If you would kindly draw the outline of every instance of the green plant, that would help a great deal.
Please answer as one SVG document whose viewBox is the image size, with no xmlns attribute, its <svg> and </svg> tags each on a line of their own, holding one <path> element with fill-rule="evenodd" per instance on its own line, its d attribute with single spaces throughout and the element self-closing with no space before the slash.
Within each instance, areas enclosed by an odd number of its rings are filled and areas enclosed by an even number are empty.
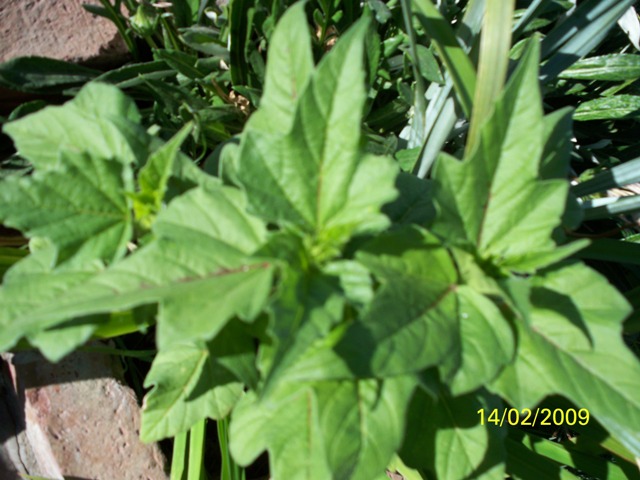
<svg viewBox="0 0 640 480">
<path fill-rule="evenodd" d="M 369 43 L 375 29 L 370 16 L 351 20 L 335 46 L 316 63 L 303 2 L 289 7 L 270 36 L 268 59 L 259 106 L 242 129 L 238 144 L 228 141 L 208 174 L 198 168 L 179 148 L 199 135 L 193 117 L 168 140 L 143 126 L 147 122 L 133 101 L 112 85 L 92 81 L 64 106 L 49 107 L 4 125 L 4 131 L 35 170 L 34 175 L 6 178 L 0 189 L 0 220 L 31 238 L 29 255 L 6 272 L 0 294 L 0 351 L 24 339 L 55 361 L 93 336 L 155 325 L 158 351 L 147 378 L 141 434 L 146 441 L 175 436 L 174 465 L 188 464 L 188 478 L 200 478 L 205 417 L 219 420 L 220 438 L 228 438 L 228 479 L 242 476 L 233 461 L 245 466 L 267 450 L 273 478 L 382 478 L 388 465 L 427 478 L 565 478 L 564 465 L 613 478 L 634 478 L 634 458 L 640 457 L 640 365 L 621 337 L 622 323 L 632 310 L 629 303 L 605 278 L 577 259 L 589 241 L 566 241 L 590 210 L 577 207 L 567 180 L 572 144 L 571 109 L 560 109 L 544 115 L 539 81 L 540 39 L 528 38 L 505 87 L 506 47 L 494 72 L 482 43 L 478 71 L 438 10 L 430 2 L 416 2 L 418 20 L 427 27 L 435 25 L 433 40 L 451 78 L 435 83 L 452 128 L 457 120 L 456 100 L 473 131 L 462 148 L 425 161 L 430 138 L 412 124 L 419 150 L 413 159 L 429 181 L 402 171 L 391 157 L 373 153 L 373 135 L 361 126 L 374 115 L 371 96 L 391 89 L 365 66 L 373 60 Z M 546 407 L 567 410 L 587 409 L 590 417 L 577 442 L 556 444 L 536 436 L 532 428 L 507 428 L 489 414 Z M 322 2 L 321 37 L 325 37 L 336 2 Z M 470 2 L 465 18 L 473 35 L 481 26 L 473 14 L 480 2 Z M 489 24 L 501 18 L 499 2 L 487 2 Z M 238 81 L 256 85 L 246 63 Z M 426 55 L 408 35 L 410 56 Z M 592 193 L 587 182 L 573 189 L 575 196 Z M 157 305 L 157 315 L 150 317 L 142 305 Z M 195 72 L 188 85 L 204 86 Z M 487 77 L 499 83 L 486 88 Z"/>
</svg>

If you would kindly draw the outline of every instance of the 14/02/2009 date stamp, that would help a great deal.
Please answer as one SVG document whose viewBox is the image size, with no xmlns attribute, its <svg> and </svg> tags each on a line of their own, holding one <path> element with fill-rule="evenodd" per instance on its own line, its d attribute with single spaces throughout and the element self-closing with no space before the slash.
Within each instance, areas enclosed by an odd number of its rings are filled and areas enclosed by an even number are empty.
<svg viewBox="0 0 640 480">
<path fill-rule="evenodd" d="M 557 409 L 541 408 L 532 409 L 526 408 L 521 409 L 509 408 L 503 409 L 494 409 L 487 411 L 484 409 L 480 409 L 476 412 L 480 417 L 480 421 L 481 425 L 489 424 L 501 427 L 505 425 L 514 426 L 560 426 L 587 425 L 591 416 L 586 408 L 576 410 L 572 408 L 566 409 L 555 408 Z"/>
</svg>

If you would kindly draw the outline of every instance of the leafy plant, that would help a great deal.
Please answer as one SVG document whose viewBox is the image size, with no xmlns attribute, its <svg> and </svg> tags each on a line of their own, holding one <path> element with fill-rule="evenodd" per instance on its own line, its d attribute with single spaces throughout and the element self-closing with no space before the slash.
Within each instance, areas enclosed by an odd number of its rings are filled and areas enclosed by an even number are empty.
<svg viewBox="0 0 640 480">
<path fill-rule="evenodd" d="M 3 128 L 35 170 L 32 176 L 10 176 L 0 184 L 0 221 L 30 237 L 30 253 L 6 272 L 0 294 L 0 351 L 12 348 L 23 338 L 55 361 L 93 336 L 155 324 L 157 353 L 147 378 L 141 433 L 145 442 L 175 436 L 174 461 L 180 468 L 189 455 L 189 478 L 200 478 L 205 418 L 218 419 L 221 438 L 228 437 L 227 478 L 241 478 L 239 469 L 267 450 L 273 478 L 383 478 L 386 466 L 426 478 L 565 478 L 563 466 L 632 478 L 634 458 L 640 457 L 640 364 L 620 335 L 632 305 L 605 278 L 577 258 L 589 249 L 587 240 L 566 241 L 590 210 L 576 205 L 575 198 L 609 186 L 599 178 L 570 190 L 571 109 L 560 109 L 545 115 L 539 79 L 541 54 L 548 54 L 543 73 L 549 81 L 570 41 L 558 33 L 527 39 L 503 89 L 508 60 L 505 47 L 496 72 L 489 69 L 491 39 L 482 40 L 478 70 L 444 19 L 448 9 L 417 1 L 416 17 L 433 37 L 434 49 L 448 72 L 427 92 L 452 129 L 458 118 L 455 101 L 472 124 L 464 148 L 427 159 L 435 144 L 439 153 L 450 132 L 432 137 L 422 121 L 431 121 L 434 103 L 413 117 L 412 160 L 428 181 L 402 171 L 391 156 L 378 154 L 373 134 L 361 125 L 375 118 L 374 96 L 390 93 L 375 66 L 388 64 L 392 54 L 377 59 L 371 46 L 376 30 L 371 15 L 350 13 L 343 2 L 321 2 L 313 20 L 320 25 L 320 38 L 309 34 L 304 2 L 289 7 L 269 36 L 268 62 L 262 80 L 254 52 L 232 46 L 232 84 L 263 89 L 258 108 L 247 120 L 237 142 L 228 142 L 203 173 L 180 148 L 210 126 L 210 105 L 182 119 L 185 104 L 178 102 L 169 123 L 185 123 L 166 141 L 125 94 L 99 80 L 123 74 L 127 66 L 85 85 L 73 100 L 9 122 Z M 525 428 L 508 428 L 483 419 L 479 412 L 535 409 L 551 399 L 565 409 L 588 409 L 591 420 L 575 445 L 553 444 Z M 168 65 L 180 73 L 173 93 L 187 86 L 207 98 L 208 77 L 191 51 L 156 51 L 159 73 Z M 193 1 L 187 16 L 152 25 L 171 43 L 204 33 L 173 28 L 203 16 Z M 432 50 L 418 48 L 416 36 L 408 35 L 408 54 L 416 61 L 415 76 L 426 70 Z M 316 64 L 314 53 L 335 25 L 349 27 Z M 259 5 L 236 0 L 230 16 L 258 15 Z M 473 14 L 482 2 L 470 2 L 463 20 L 474 36 L 481 26 Z M 368 2 L 381 21 L 396 13 L 393 3 Z M 500 25 L 500 2 L 487 2 L 489 25 Z M 631 166 L 607 175 L 634 182 Z M 416 85 L 415 107 L 425 104 Z M 149 90 L 166 88 L 146 78 Z M 533 4 L 523 15 L 541 16 Z M 492 40 L 504 43 L 504 27 Z M 598 457 L 604 450 L 617 464 Z M 415 28 L 407 14 L 406 31 Z M 602 20 L 595 32 L 611 26 Z M 486 88 L 487 77 L 499 83 Z"/>
</svg>

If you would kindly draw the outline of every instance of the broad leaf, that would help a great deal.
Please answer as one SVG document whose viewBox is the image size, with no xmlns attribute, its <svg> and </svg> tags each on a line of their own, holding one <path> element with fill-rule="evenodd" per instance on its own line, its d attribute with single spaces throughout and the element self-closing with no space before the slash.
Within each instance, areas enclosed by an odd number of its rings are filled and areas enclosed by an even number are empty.
<svg viewBox="0 0 640 480">
<path fill-rule="evenodd" d="M 432 472 L 436 479 L 484 479 L 499 480 L 504 478 L 504 469 L 505 451 L 503 443 L 507 431 L 491 425 L 482 424 L 478 410 L 489 412 L 494 408 L 501 408 L 501 403 L 497 398 L 485 393 L 477 393 L 453 398 L 441 392 L 434 400 L 421 390 L 417 390 L 412 400 L 407 414 L 411 420 L 407 426 L 407 432 L 400 455 L 407 465 Z"/>
<path fill-rule="evenodd" d="M 445 357 L 459 358 L 460 341 L 455 290 L 457 277 L 453 263 L 448 253 L 433 236 L 417 228 L 409 228 L 379 237 L 358 254 L 358 260 L 371 271 L 382 285 L 362 320 L 351 325 L 335 348 L 357 376 L 384 376 L 418 371 L 441 362 Z"/>
<path fill-rule="evenodd" d="M 452 393 L 456 395 L 473 391 L 494 379 L 500 372 L 514 358 L 516 343 L 513 330 L 508 321 L 504 318 L 495 304 L 485 296 L 466 286 L 459 286 L 456 291 L 458 302 L 462 352 L 462 362 L 459 370 L 451 382 Z"/>
<path fill-rule="evenodd" d="M 282 383 L 279 390 L 262 402 L 251 393 L 241 401 L 233 412 L 230 432 L 231 450 L 236 460 L 242 464 L 249 464 L 264 450 L 269 450 L 271 461 L 271 475 L 275 478 L 299 479 L 342 478 L 365 480 L 384 478 L 384 469 L 400 445 L 404 428 L 404 413 L 414 385 L 413 378 L 398 377 L 382 382 L 376 380 L 358 381 L 335 381 L 311 383 Z"/>
<path fill-rule="evenodd" d="M 85 151 L 98 158 L 110 158 L 125 164 L 136 163 L 143 163 L 148 154 L 149 136 L 139 124 L 140 115 L 134 102 L 115 87 L 99 83 L 90 83 L 85 86 L 74 99 L 61 106 L 51 106 L 31 115 L 4 125 L 2 130 L 12 138 L 19 153 L 40 169 L 57 168 L 59 151 Z"/>
<path fill-rule="evenodd" d="M 621 338 L 621 323 L 629 312 L 629 307 L 623 297 L 600 276 L 582 264 L 574 264 L 549 271 L 533 281 L 531 326 L 518 322 L 519 345 L 517 358 L 493 384 L 492 389 L 506 398 L 515 408 L 532 407 L 546 396 L 555 393 L 564 395 L 581 408 L 585 408 L 634 454 L 640 457 L 640 441 L 637 434 L 640 429 L 640 366 Z"/>
<path fill-rule="evenodd" d="M 85 283 L 100 273 L 103 269 L 101 262 L 94 260 L 86 260 L 70 261 L 54 269 L 57 259 L 57 249 L 47 242 L 39 247 L 35 241 L 31 242 L 32 253 L 9 269 L 3 279 L 3 283 L 0 289 L 0 350 L 4 351 L 14 345 L 22 335 L 34 335 L 41 329 L 20 324 L 18 319 L 26 312 L 38 306 L 54 302 L 60 299 L 64 292 Z M 49 359 L 58 359 L 76 346 L 68 343 L 69 351 L 59 351 L 60 341 L 52 352 L 42 351 Z"/>
<path fill-rule="evenodd" d="M 19 229 L 28 237 L 46 237 L 59 248 L 61 261 L 75 254 L 89 258 L 95 258 L 110 262 L 116 260 L 124 255 L 127 243 L 132 235 L 132 224 L 128 201 L 124 192 L 132 189 L 132 172 L 128 165 L 83 153 L 60 152 L 59 169 L 38 171 L 33 176 L 20 178 L 12 177 L 5 180 L 0 187 L 0 220 L 6 225 Z"/>
<path fill-rule="evenodd" d="M 368 23 L 363 19 L 356 23 L 341 39 L 331 52 L 323 58 L 304 91 L 299 93 L 295 110 L 295 121 L 286 133 L 275 132 L 258 117 L 248 123 L 241 142 L 237 178 L 246 191 L 251 209 L 268 221 L 293 228 L 310 237 L 314 255 L 321 259 L 328 257 L 354 234 L 380 230 L 388 225 L 388 219 L 380 213 L 381 206 L 396 197 L 393 181 L 397 171 L 391 159 L 363 154 L 360 145 L 360 123 L 365 100 L 364 75 L 362 62 L 364 38 Z M 282 94 L 273 93 L 274 98 L 284 98 Z"/>
<path fill-rule="evenodd" d="M 434 171 L 435 187 L 435 200 L 439 213 L 432 230 L 452 244 L 473 246 L 483 258 L 505 269 L 528 272 L 559 260 L 585 245 L 558 248 L 551 237 L 552 231 L 559 225 L 566 201 L 568 182 L 560 180 L 539 180 L 539 171 L 544 142 L 544 126 L 537 72 L 539 61 L 539 49 L 536 42 L 532 41 L 511 78 L 492 115 L 483 128 L 477 148 L 462 162 L 445 155 L 440 159 Z"/>
<path fill-rule="evenodd" d="M 244 386 L 233 373 L 233 366 L 246 370 L 251 369 L 255 357 L 252 338 L 242 332 L 236 324 L 230 323 L 212 342 L 179 344 L 158 353 L 145 380 L 145 387 L 155 386 L 145 397 L 142 413 L 141 439 L 148 442 L 174 436 L 187 430 L 202 418 L 220 419 L 227 415 L 240 397 Z"/>
<path fill-rule="evenodd" d="M 268 332 L 273 341 L 272 345 L 262 345 L 260 351 L 260 366 L 264 376 L 267 390 L 287 376 L 287 370 L 296 364 L 315 342 L 327 336 L 333 326 L 342 320 L 344 301 L 340 295 L 333 279 L 314 272 L 297 271 L 296 265 L 282 271 L 285 277 L 276 300 L 270 308 L 272 314 Z"/>
<path fill-rule="evenodd" d="M 381 286 L 360 319 L 336 327 L 328 336 L 317 341 L 304 357 L 299 359 L 289 373 L 289 378 L 304 379 L 332 379 L 385 377 L 420 371 L 429 366 L 446 364 L 442 374 L 449 379 L 460 365 L 460 327 L 458 317 L 458 301 L 455 294 L 457 276 L 451 257 L 435 237 L 414 226 L 383 235 L 368 244 L 357 256 L 358 261 L 372 272 Z"/>
<path fill-rule="evenodd" d="M 57 286 L 58 297 L 54 299 L 38 296 L 37 281 L 48 285 L 53 279 L 47 272 L 29 277 L 10 274 L 0 292 L 17 291 L 13 307 L 0 313 L 0 348 L 7 348 L 21 335 L 32 334 L 75 317 L 130 308 L 139 305 L 160 302 L 158 343 L 161 348 L 183 341 L 212 339 L 234 314 L 251 321 L 260 311 L 271 286 L 271 269 L 267 263 L 247 258 L 261 245 L 265 233 L 259 221 L 246 215 L 242 195 L 238 190 L 211 186 L 197 188 L 178 198 L 160 215 L 154 227 L 157 239 L 105 271 L 91 277 L 83 272 L 77 284 L 74 278 Z"/>
</svg>

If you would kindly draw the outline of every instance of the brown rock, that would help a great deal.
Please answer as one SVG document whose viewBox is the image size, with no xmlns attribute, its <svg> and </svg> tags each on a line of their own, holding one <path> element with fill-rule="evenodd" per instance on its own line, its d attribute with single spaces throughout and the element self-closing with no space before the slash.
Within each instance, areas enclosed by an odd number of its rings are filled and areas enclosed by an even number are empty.
<svg viewBox="0 0 640 480">
<path fill-rule="evenodd" d="M 57 479 L 67 477 L 97 480 L 166 480 L 167 476 L 164 471 L 164 459 L 157 445 L 145 445 L 139 441 L 140 411 L 133 392 L 114 377 L 114 371 L 110 356 L 77 351 L 57 364 L 51 364 L 35 353 L 19 353 L 12 356 L 4 355 L 3 395 L 0 399 L 0 478 L 13 479 L 17 472 Z"/>
<path fill-rule="evenodd" d="M 83 3 L 98 3 L 91 0 L 0 0 L 0 62 L 22 56 L 44 56 L 84 64 L 107 65 L 123 59 L 127 53 L 126 47 L 113 24 L 105 18 L 93 15 L 82 8 Z"/>
</svg>

